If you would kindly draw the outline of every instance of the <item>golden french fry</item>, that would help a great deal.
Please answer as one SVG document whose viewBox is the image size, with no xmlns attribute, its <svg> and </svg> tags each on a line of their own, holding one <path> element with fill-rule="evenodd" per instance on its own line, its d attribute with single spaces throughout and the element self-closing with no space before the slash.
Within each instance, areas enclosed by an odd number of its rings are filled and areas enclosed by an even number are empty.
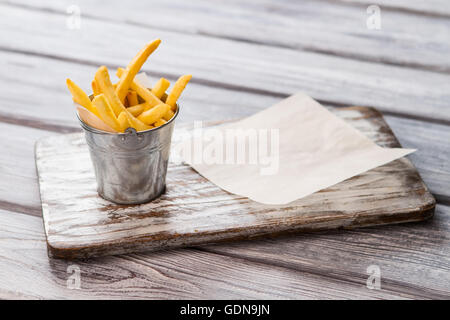
<svg viewBox="0 0 450 320">
<path fill-rule="evenodd" d="M 154 106 L 164 103 L 154 95 L 151 91 L 144 87 L 139 83 L 137 81 L 133 80 L 131 84 L 131 88 L 140 96 L 153 107 Z M 118 68 L 117 71 L 117 76 L 121 78 L 125 71 L 123 68 Z"/>
<path fill-rule="evenodd" d="M 175 111 L 177 101 L 187 84 L 191 79 L 193 75 L 182 75 L 176 82 L 173 88 L 168 96 L 166 100 L 166 103 L 170 106 L 171 106 L 172 110 Z"/>
<path fill-rule="evenodd" d="M 149 129 L 154 128 L 151 126 L 149 126 L 139 120 L 135 117 L 127 110 L 126 111 L 126 112 L 129 124 L 138 131 L 148 130 Z"/>
<path fill-rule="evenodd" d="M 109 132 L 116 133 L 116 130 L 113 129 L 109 126 L 99 117 L 95 115 L 85 108 L 81 106 L 77 106 L 77 109 L 79 117 L 81 118 L 83 122 L 94 128 L 105 131 Z"/>
<path fill-rule="evenodd" d="M 149 126 L 133 116 L 130 112 L 126 112 L 126 114 L 129 124 L 138 131 L 142 131 L 147 130 L 153 128 L 153 126 Z"/>
<path fill-rule="evenodd" d="M 93 92 L 94 96 L 96 96 L 100 94 L 101 94 L 101 93 L 95 81 L 96 80 L 92 80 L 91 85 Z"/>
<path fill-rule="evenodd" d="M 141 104 L 138 104 L 134 106 L 127 108 L 127 109 L 133 116 L 137 117 L 143 112 L 151 108 L 149 104 L 146 102 L 145 102 Z"/>
<path fill-rule="evenodd" d="M 116 89 L 116 93 L 118 96 L 121 102 L 123 102 L 130 86 L 134 78 L 151 53 L 153 53 L 162 41 L 159 39 L 157 39 L 152 42 L 148 44 L 142 49 L 139 52 L 128 65 L 125 71 L 120 79 Z"/>
<path fill-rule="evenodd" d="M 121 132 L 124 132 L 130 125 L 128 121 L 128 118 L 126 112 L 122 111 L 117 119 L 118 122 L 121 129 Z"/>
<path fill-rule="evenodd" d="M 175 113 L 170 108 L 165 115 L 164 114 L 163 119 L 166 119 L 164 120 L 168 121 L 173 117 Z"/>
<path fill-rule="evenodd" d="M 97 71 L 95 75 L 95 80 L 98 86 L 98 89 L 103 93 L 110 104 L 113 110 L 116 117 L 123 111 L 126 109 L 115 93 L 115 91 L 111 82 L 108 71 L 106 66 L 101 66 Z"/>
<path fill-rule="evenodd" d="M 145 111 L 138 116 L 138 119 L 147 124 L 150 125 L 154 123 L 160 119 L 166 114 L 169 109 L 170 111 L 170 106 L 166 104 L 160 104 L 156 106 L 146 111 Z"/>
<path fill-rule="evenodd" d="M 168 122 L 162 118 L 158 120 L 154 123 L 155 128 L 156 127 L 158 127 Z"/>
<path fill-rule="evenodd" d="M 138 97 L 136 91 L 129 90 L 127 94 L 127 98 L 129 107 L 133 106 L 138 105 Z"/>
<path fill-rule="evenodd" d="M 94 97 L 93 101 L 77 86 L 68 78 L 67 84 L 73 96 L 73 100 L 83 106 L 84 115 L 92 115 L 92 119 L 97 119 L 96 121 L 106 127 L 111 127 L 110 130 L 123 131 L 128 127 L 132 127 L 139 131 L 155 128 L 152 124 L 160 126 L 173 118 L 177 107 L 177 101 L 187 84 L 191 79 L 192 75 L 184 75 L 178 79 L 170 93 L 166 95 L 167 88 L 171 85 L 167 79 L 161 78 L 152 89 L 146 88 L 134 78 L 151 53 L 155 51 L 162 40 L 157 39 L 145 46 L 133 59 L 128 65 L 126 69 L 118 68 L 117 73 L 119 80 L 116 84 L 112 84 L 107 68 L 103 65 L 98 69 L 91 84 Z M 146 103 L 139 104 L 141 98 Z"/>
<path fill-rule="evenodd" d="M 98 69 L 95 75 L 95 79 L 100 89 L 113 110 L 116 117 L 123 111 L 125 111 L 130 125 L 138 131 L 146 130 L 150 129 L 150 127 L 136 118 L 127 110 L 118 97 L 115 92 L 112 85 L 107 68 L 103 66 Z"/>
<path fill-rule="evenodd" d="M 167 79 L 163 78 L 161 78 L 155 85 L 151 90 L 154 95 L 158 98 L 161 99 L 166 91 L 170 85 L 170 83 Z"/>
<path fill-rule="evenodd" d="M 114 133 L 118 132 L 109 126 L 101 119 L 84 107 L 80 106 L 77 106 L 78 115 L 81 119 L 85 123 L 89 125 L 94 128 L 105 131 Z"/>
<path fill-rule="evenodd" d="M 87 94 L 71 80 L 67 78 L 66 83 L 68 87 L 68 88 L 72 95 L 73 101 L 83 106 L 98 117 L 100 116 L 97 109 L 96 108 L 92 103 Z"/>
<path fill-rule="evenodd" d="M 147 109 L 151 108 L 160 104 L 164 104 L 164 102 L 159 99 L 155 94 L 146 88 L 142 86 L 138 81 L 133 80 L 131 87 L 134 91 L 136 91 L 138 95 L 142 97 L 149 105 Z M 164 120 L 169 120 L 173 117 L 174 113 L 170 108 L 164 116 Z M 121 77 L 125 70 L 122 68 L 118 68 L 116 73 L 118 77 Z"/>
<path fill-rule="evenodd" d="M 119 123 L 111 107 L 106 99 L 104 94 L 99 94 L 94 98 L 92 102 L 96 107 L 99 113 L 102 120 L 109 126 L 115 130 L 119 132 L 121 131 L 121 128 Z"/>
</svg>

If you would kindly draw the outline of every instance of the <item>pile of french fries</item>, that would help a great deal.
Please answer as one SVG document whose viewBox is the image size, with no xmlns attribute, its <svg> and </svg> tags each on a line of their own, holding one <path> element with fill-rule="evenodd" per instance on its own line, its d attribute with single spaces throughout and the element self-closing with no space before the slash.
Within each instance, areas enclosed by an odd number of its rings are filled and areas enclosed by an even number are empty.
<svg viewBox="0 0 450 320">
<path fill-rule="evenodd" d="M 119 68 L 116 73 L 119 79 L 118 83 L 112 84 L 107 68 L 103 65 L 98 69 L 91 84 L 93 92 L 92 99 L 70 79 L 66 81 L 74 102 L 78 103 L 78 113 L 82 121 L 91 126 L 104 131 L 120 133 L 131 127 L 138 131 L 143 131 L 155 128 L 164 124 L 174 116 L 177 106 L 177 101 L 192 76 L 184 75 L 177 80 L 170 92 L 165 94 L 170 85 L 168 79 L 162 78 L 151 88 L 146 88 L 135 79 L 135 77 L 149 56 L 154 52 L 161 42 L 160 38 L 156 39 L 141 50 L 128 65 L 126 69 Z"/>
</svg>

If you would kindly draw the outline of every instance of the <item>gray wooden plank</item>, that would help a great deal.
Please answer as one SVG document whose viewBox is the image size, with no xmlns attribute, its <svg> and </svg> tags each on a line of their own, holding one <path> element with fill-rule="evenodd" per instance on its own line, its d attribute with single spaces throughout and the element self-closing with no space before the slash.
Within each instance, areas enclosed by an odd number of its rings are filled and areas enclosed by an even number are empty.
<svg viewBox="0 0 450 320">
<path fill-rule="evenodd" d="M 450 6 L 448 0 L 429 0 L 425 1 L 421 0 L 338 0 L 345 3 L 369 5 L 376 4 L 383 8 L 390 10 L 396 10 L 405 12 L 410 13 L 422 14 L 435 16 L 439 16 L 450 17 Z"/>
<path fill-rule="evenodd" d="M 397 117 L 385 116 L 386 121 L 393 129 L 403 147 L 408 148 L 414 148 L 419 149 L 409 157 L 416 167 L 430 190 L 436 197 L 437 199 L 446 203 L 450 203 L 450 126 L 437 124 L 431 124 L 426 122 L 410 119 L 406 119 Z"/>
<path fill-rule="evenodd" d="M 34 146 L 36 139 L 53 134 L 53 132 L 0 123 L 1 148 L 6 151 L 0 153 L 0 182 L 0 207 L 24 213 L 41 216 L 39 192 L 36 175 L 36 170 L 34 160 Z"/>
<path fill-rule="evenodd" d="M 433 219 L 422 223 L 406 224 L 347 231 L 336 231 L 318 234 L 301 235 L 274 240 L 251 241 L 225 245 L 214 245 L 202 247 L 205 251 L 225 254 L 235 257 L 244 257 L 256 262 L 263 262 L 296 270 L 301 270 L 317 274 L 325 274 L 332 278 L 353 281 L 357 283 L 364 284 L 366 280 L 365 272 L 370 265 L 377 265 L 381 271 L 381 290 L 391 290 L 405 294 L 414 292 L 423 298 L 442 299 L 450 299 L 450 206 L 438 205 Z"/>
<path fill-rule="evenodd" d="M 161 1 L 135 1 L 126 6 L 118 2 L 112 2 L 107 6 L 102 6 L 101 0 L 77 2 L 83 16 L 117 21 L 125 27 L 131 24 L 175 31 L 270 45 L 349 57 L 361 60 L 378 61 L 393 64 L 450 72 L 450 57 L 446 53 L 450 51 L 450 20 L 389 10 L 382 10 L 382 30 L 367 29 L 366 20 L 368 16 L 364 7 L 329 1 L 325 3 L 315 0 L 293 1 L 251 0 L 243 2 L 238 0 L 214 2 L 202 0 L 190 1 L 188 5 L 183 0 Z M 65 14 L 68 7 L 73 4 L 70 0 L 56 2 L 20 0 L 9 3 L 35 10 L 45 10 Z"/>
<path fill-rule="evenodd" d="M 0 228 L 0 268 L 4 276 L 0 276 L 0 298 L 13 298 L 106 299 L 116 298 L 127 299 L 305 299 L 362 299 L 400 299 L 421 297 L 413 292 L 399 294 L 388 289 L 381 291 L 367 289 L 364 284 L 330 278 L 297 270 L 269 265 L 238 258 L 191 249 L 165 251 L 157 253 L 136 254 L 77 261 L 54 260 L 47 257 L 44 233 L 41 218 L 0 210 L 1 223 Z M 72 264 L 80 268 L 80 289 L 68 289 L 67 280 L 73 274 L 67 271 Z"/>
<path fill-rule="evenodd" d="M 304 91 L 319 100 L 345 105 L 373 105 L 384 111 L 406 114 L 410 114 L 442 121 L 450 121 L 450 116 L 448 112 L 448 94 L 450 87 L 449 75 L 366 62 L 320 54 L 215 38 L 199 35 L 184 34 L 139 26 L 129 25 L 125 28 L 118 23 L 85 18 L 81 29 L 76 31 L 64 28 L 66 17 L 62 15 L 1 5 L 1 9 L 5 16 L 0 22 L 0 47 L 4 50 L 77 62 L 82 64 L 124 66 L 147 39 L 161 37 L 165 42 L 144 68 L 156 75 L 165 75 L 173 78 L 182 73 L 190 73 L 194 75 L 193 82 L 215 87 L 221 87 L 279 97 L 288 95 L 300 90 Z M 20 16 L 28 23 L 22 23 L 16 16 Z M 113 50 L 116 45 L 121 50 Z M 71 76 L 69 71 L 66 75 Z"/>
</svg>

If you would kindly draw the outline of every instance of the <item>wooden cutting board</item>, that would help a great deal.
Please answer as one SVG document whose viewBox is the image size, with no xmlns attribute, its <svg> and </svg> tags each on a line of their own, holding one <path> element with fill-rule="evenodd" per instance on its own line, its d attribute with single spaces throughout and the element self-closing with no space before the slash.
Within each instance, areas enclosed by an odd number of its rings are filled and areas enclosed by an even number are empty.
<svg viewBox="0 0 450 320">
<path fill-rule="evenodd" d="M 225 192 L 198 174 L 187 165 L 169 164 L 166 193 L 158 199 L 143 205 L 118 205 L 105 200 L 97 195 L 95 178 L 87 147 L 82 133 L 46 137 L 36 143 L 36 161 L 38 173 L 44 223 L 49 256 L 70 259 L 196 245 L 215 242 L 248 239 L 298 232 L 342 228 L 350 228 L 425 220 L 434 214 L 435 201 L 409 159 L 403 158 L 371 170 L 304 198 L 284 206 L 272 206 L 260 204 L 248 199 Z M 372 108 L 350 107 L 331 110 L 381 146 L 388 147 L 401 147 L 379 112 Z"/>
</svg>

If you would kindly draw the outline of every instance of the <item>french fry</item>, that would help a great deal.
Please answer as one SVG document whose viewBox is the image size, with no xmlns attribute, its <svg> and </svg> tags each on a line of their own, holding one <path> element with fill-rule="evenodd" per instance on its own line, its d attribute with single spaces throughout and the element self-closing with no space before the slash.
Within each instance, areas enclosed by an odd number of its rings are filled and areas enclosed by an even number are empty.
<svg viewBox="0 0 450 320">
<path fill-rule="evenodd" d="M 106 66 L 101 66 L 97 71 L 95 75 L 95 80 L 97 84 L 99 89 L 105 96 L 105 97 L 109 102 L 114 112 L 115 116 L 118 116 L 121 112 L 125 110 L 125 108 L 115 93 L 115 91 L 111 82 L 108 71 Z"/>
<path fill-rule="evenodd" d="M 101 94 L 101 93 L 95 81 L 96 80 L 92 80 L 91 85 L 93 92 L 94 96 L 96 96 L 100 94 Z"/>
<path fill-rule="evenodd" d="M 102 120 L 109 126 L 115 130 L 119 132 L 121 131 L 121 128 L 119 123 L 111 107 L 106 99 L 104 94 L 99 94 L 94 98 L 92 102 L 96 107 L 99 113 Z"/>
<path fill-rule="evenodd" d="M 107 68 L 105 66 L 101 66 L 97 71 L 95 75 L 95 79 L 100 89 L 103 93 L 105 97 L 110 104 L 115 116 L 117 116 L 123 111 L 125 111 L 130 125 L 138 131 L 144 130 L 148 130 L 150 127 L 139 120 L 132 115 L 124 106 L 116 94 L 112 85 Z"/>
<path fill-rule="evenodd" d="M 173 117 L 175 113 L 170 108 L 165 115 L 163 117 L 164 120 L 168 121 Z"/>
<path fill-rule="evenodd" d="M 162 118 L 160 119 L 153 124 L 155 125 L 153 126 L 158 127 L 168 122 Z"/>
<path fill-rule="evenodd" d="M 131 107 L 137 105 L 138 105 L 138 97 L 136 91 L 130 90 L 129 90 L 127 94 L 127 98 L 129 107 Z"/>
<path fill-rule="evenodd" d="M 127 112 L 126 113 L 126 114 L 129 124 L 138 131 L 142 131 L 151 129 L 154 126 L 150 126 L 144 123 L 138 119 L 134 117 L 131 113 Z"/>
<path fill-rule="evenodd" d="M 99 117 L 95 115 L 82 106 L 77 106 L 77 111 L 79 116 L 84 123 L 89 125 L 90 126 L 98 129 L 101 130 L 109 132 L 116 133 L 116 130 L 113 129 L 109 126 Z"/>
<path fill-rule="evenodd" d="M 151 108 L 160 104 L 164 104 L 164 102 L 159 99 L 155 94 L 143 86 L 138 82 L 134 80 L 133 81 L 131 85 L 131 88 L 149 104 Z M 164 120 L 169 120 L 173 117 L 174 113 L 170 108 L 164 116 Z M 118 68 L 116 73 L 118 77 L 121 77 L 125 70 L 122 68 Z"/>
<path fill-rule="evenodd" d="M 175 111 L 177 101 L 187 84 L 191 79 L 193 75 L 182 75 L 176 82 L 173 88 L 168 96 L 166 100 L 166 103 L 170 106 L 171 106 L 172 110 Z"/>
<path fill-rule="evenodd" d="M 152 106 L 151 107 L 164 103 L 151 92 L 151 91 L 144 87 L 138 82 L 134 80 L 133 80 L 130 86 L 132 90 L 136 91 L 136 93 Z M 120 79 L 126 70 L 122 68 L 118 68 L 116 74 Z"/>
<path fill-rule="evenodd" d="M 162 41 L 159 39 L 157 39 L 152 42 L 146 45 L 133 59 L 129 64 L 126 69 L 119 81 L 116 89 L 116 93 L 119 98 L 121 102 L 123 102 L 130 86 L 134 78 L 151 53 L 153 53 Z"/>
<path fill-rule="evenodd" d="M 138 119 L 145 123 L 146 124 L 151 125 L 162 118 L 167 112 L 169 109 L 170 111 L 170 106 L 166 104 L 160 104 L 140 114 L 137 119 Z"/>
<path fill-rule="evenodd" d="M 73 101 L 83 106 L 91 112 L 97 116 L 100 117 L 99 113 L 97 109 L 92 103 L 87 94 L 70 79 L 66 79 L 66 83 L 72 95 Z"/>
<path fill-rule="evenodd" d="M 154 95 L 158 98 L 161 99 L 166 91 L 170 85 L 170 83 L 167 79 L 163 78 L 161 78 L 155 85 L 151 90 Z"/>
<path fill-rule="evenodd" d="M 124 132 L 127 128 L 131 127 L 130 126 L 126 112 L 122 111 L 117 119 L 118 122 L 120 126 L 121 130 L 121 132 Z"/>
<path fill-rule="evenodd" d="M 143 112 L 151 108 L 151 106 L 146 102 L 145 102 L 141 104 L 138 104 L 134 106 L 127 108 L 127 109 L 133 116 L 137 117 Z"/>
<path fill-rule="evenodd" d="M 179 78 L 173 89 L 171 93 L 173 98 L 175 102 L 174 106 L 164 115 L 164 119 L 168 121 L 174 116 L 174 112 L 176 109 L 176 102 L 179 97 L 192 76 L 188 74 L 187 76 L 183 76 Z M 159 99 L 155 94 L 143 86 L 138 82 L 134 80 L 131 85 L 132 89 L 147 102 L 149 103 L 151 107 L 155 106 L 159 104 L 164 104 L 164 102 Z M 119 78 L 122 76 L 125 70 L 122 68 L 118 68 L 116 74 Z M 178 96 L 174 99 L 176 91 Z M 178 90 L 176 88 L 178 82 Z M 170 98 L 168 97 L 166 101 Z"/>
<path fill-rule="evenodd" d="M 143 47 L 125 69 L 118 67 L 117 74 L 119 81 L 113 85 L 108 70 L 105 66 L 101 66 L 95 74 L 94 79 L 91 83 L 92 91 L 94 97 L 92 101 L 88 95 L 71 80 L 67 78 L 67 85 L 72 95 L 73 100 L 79 105 L 77 108 L 80 118 L 88 121 L 90 125 L 105 131 L 122 132 L 127 128 L 132 127 L 138 131 L 148 130 L 163 125 L 173 118 L 177 110 L 177 101 L 188 83 L 191 79 L 192 75 L 184 75 L 177 80 L 170 93 L 165 94 L 171 84 L 167 79 L 161 78 L 152 88 L 148 88 L 134 78 L 145 62 L 161 43 L 161 39 L 157 39 Z M 140 103 L 143 99 L 144 103 Z"/>
</svg>

